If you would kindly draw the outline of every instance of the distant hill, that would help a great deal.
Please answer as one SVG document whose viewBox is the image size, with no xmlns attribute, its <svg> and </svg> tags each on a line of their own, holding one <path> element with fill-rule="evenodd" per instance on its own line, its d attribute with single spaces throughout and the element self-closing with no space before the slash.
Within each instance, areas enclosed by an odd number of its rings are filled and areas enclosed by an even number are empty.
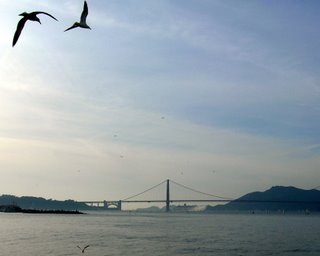
<svg viewBox="0 0 320 256">
<path fill-rule="evenodd" d="M 171 205 L 170 208 L 170 212 L 180 213 L 189 212 L 199 212 L 203 211 L 203 208 L 199 208 L 198 206 L 194 205 Z M 154 206 L 150 206 L 152 207 L 143 208 L 139 208 L 134 211 L 139 212 L 151 212 L 155 213 L 162 212 L 166 212 L 166 206 L 159 208 L 161 207 Z"/>
<path fill-rule="evenodd" d="M 320 211 L 320 191 L 314 189 L 310 190 L 306 190 L 293 187 L 275 186 L 263 192 L 253 192 L 245 195 L 239 198 L 224 205 L 211 206 L 207 206 L 206 211 L 307 211 Z"/>
<path fill-rule="evenodd" d="M 138 212 L 165 212 L 165 207 L 161 208 L 160 208 L 156 206 L 150 206 L 152 207 L 143 208 L 139 208 L 134 211 Z"/>
<path fill-rule="evenodd" d="M 61 201 L 49 199 L 45 199 L 40 197 L 36 197 L 26 196 L 18 197 L 11 195 L 4 195 L 0 196 L 0 205 L 16 205 L 24 209 L 28 209 L 49 210 L 90 210 L 94 208 L 92 207 L 91 207 L 83 203 L 81 203 L 71 200 Z"/>
</svg>

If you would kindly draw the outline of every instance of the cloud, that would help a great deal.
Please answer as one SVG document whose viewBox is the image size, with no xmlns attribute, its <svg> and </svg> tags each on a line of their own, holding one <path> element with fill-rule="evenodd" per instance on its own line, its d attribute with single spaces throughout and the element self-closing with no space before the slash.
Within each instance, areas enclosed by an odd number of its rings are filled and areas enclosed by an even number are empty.
<svg viewBox="0 0 320 256">
<path fill-rule="evenodd" d="M 124 197 L 168 178 L 174 179 L 209 192 L 234 197 L 256 189 L 267 188 L 277 182 L 281 185 L 292 184 L 307 188 L 317 178 L 319 127 L 319 92 L 315 45 L 305 47 L 308 39 L 317 42 L 317 37 L 306 32 L 295 30 L 291 14 L 280 16 L 271 12 L 256 20 L 261 15 L 260 4 L 246 4 L 246 8 L 215 1 L 188 1 L 183 4 L 169 1 L 153 2 L 90 1 L 88 21 L 93 31 L 76 30 L 71 33 L 62 33 L 63 29 L 78 19 L 82 8 L 82 3 L 49 1 L 41 2 L 23 1 L 21 2 L 1 2 L 0 6 L 6 9 L 1 37 L 0 78 L 0 120 L 0 145 L 1 185 L 5 191 L 22 195 L 26 193 L 60 198 L 95 199 L 108 192 L 105 199 Z M 12 49 L 11 42 L 18 18 L 17 13 L 36 8 L 55 14 L 61 22 L 29 27 L 17 48 Z M 300 35 L 306 37 L 293 43 L 289 41 Z M 289 21 L 290 26 L 283 23 L 275 27 L 278 20 Z M 9 184 L 18 179 L 19 185 L 14 189 Z M 299 19 L 306 28 L 309 20 Z M 288 31 L 289 38 L 283 37 L 282 31 Z"/>
<path fill-rule="evenodd" d="M 219 192 L 223 195 L 233 196 L 245 191 L 250 186 L 254 188 L 272 186 L 275 175 L 278 181 L 289 183 L 307 174 L 316 175 L 315 168 L 319 160 L 317 156 L 297 160 L 295 156 L 307 151 L 298 142 L 284 141 L 216 128 L 211 128 L 173 119 L 169 116 L 164 119 L 156 113 L 117 108 L 111 113 L 107 106 L 94 106 L 87 103 L 82 103 L 87 112 L 80 115 L 67 114 L 63 111 L 54 113 L 34 125 L 30 122 L 30 128 L 18 120 L 15 126 L 7 130 L 11 133 L 1 139 L 1 162 L 4 169 L 16 176 L 23 175 L 33 177 L 41 183 L 47 184 L 45 194 L 52 198 L 54 194 L 62 198 L 67 192 L 70 197 L 81 199 L 86 196 L 94 198 L 102 194 L 106 186 L 111 190 L 109 197 L 127 196 L 148 184 L 152 184 L 168 178 L 179 180 L 202 187 L 208 192 Z M 34 182 L 25 176 L 24 182 L 15 193 L 23 194 L 27 191 L 33 191 Z M 213 169 L 218 170 L 216 175 L 208 179 L 207 172 Z M 74 181 L 78 168 L 85 177 L 80 176 Z M 57 193 L 57 181 L 61 187 L 68 187 Z M 220 184 L 227 184 L 234 188 L 230 191 Z M 70 104 L 76 104 L 79 110 L 81 102 L 70 101 Z M 6 179 L 3 179 L 4 190 L 8 189 Z M 49 115 L 42 105 L 43 116 Z M 76 185 L 77 183 L 85 185 L 84 187 Z M 12 119 L 7 122 L 13 125 Z M 299 172 L 303 166 L 304 172 Z M 303 184 L 309 184 L 305 180 Z"/>
</svg>

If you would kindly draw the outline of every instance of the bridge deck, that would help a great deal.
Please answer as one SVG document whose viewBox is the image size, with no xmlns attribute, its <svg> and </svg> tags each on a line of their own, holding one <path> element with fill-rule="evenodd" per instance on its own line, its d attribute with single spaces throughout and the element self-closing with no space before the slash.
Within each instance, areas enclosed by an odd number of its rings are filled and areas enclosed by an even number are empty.
<svg viewBox="0 0 320 256">
<path fill-rule="evenodd" d="M 320 201 L 309 201 L 289 200 L 239 200 L 235 200 L 227 199 L 229 200 L 223 199 L 207 199 L 201 200 L 195 199 L 197 200 L 183 199 L 180 199 L 176 200 L 169 200 L 171 204 L 172 203 L 179 202 L 183 203 L 190 202 L 215 202 L 219 203 L 220 202 L 224 203 L 234 201 L 232 202 L 247 203 L 256 203 L 260 202 L 267 203 L 314 203 L 312 204 L 319 203 L 320 205 Z M 117 202 L 121 201 L 121 203 L 165 203 L 168 201 L 164 200 L 117 200 L 113 200 L 107 201 L 109 200 L 106 200 L 102 201 L 81 201 L 81 203 L 89 203 L 89 204 L 93 203 L 95 204 L 107 202 Z"/>
</svg>

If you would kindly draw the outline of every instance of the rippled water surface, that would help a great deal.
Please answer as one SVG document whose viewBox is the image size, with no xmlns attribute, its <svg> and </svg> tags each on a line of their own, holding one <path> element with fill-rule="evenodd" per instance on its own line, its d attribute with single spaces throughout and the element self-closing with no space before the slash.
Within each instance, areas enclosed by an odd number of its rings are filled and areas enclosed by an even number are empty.
<svg viewBox="0 0 320 256">
<path fill-rule="evenodd" d="M 92 213 L 84 215 L 38 215 L 16 214 L 0 214 L 0 255 L 7 256 L 23 256 L 27 255 L 38 256 L 52 255 L 56 256 L 79 255 L 109 256 L 125 255 L 236 255 L 320 255 L 320 216 L 311 215 L 307 216 L 273 215 L 260 215 L 180 214 L 143 214 L 120 212 L 122 213 Z M 90 245 L 83 255 L 76 245 L 82 246 Z"/>
</svg>

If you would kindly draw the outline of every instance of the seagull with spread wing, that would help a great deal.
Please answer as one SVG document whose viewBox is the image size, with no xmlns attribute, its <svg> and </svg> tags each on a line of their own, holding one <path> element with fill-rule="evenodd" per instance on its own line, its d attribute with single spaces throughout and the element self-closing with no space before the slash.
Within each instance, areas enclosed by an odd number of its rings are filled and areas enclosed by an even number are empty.
<svg viewBox="0 0 320 256">
<path fill-rule="evenodd" d="M 36 16 L 39 14 L 44 14 L 52 18 L 57 21 L 58 21 L 57 19 L 50 14 L 45 12 L 37 11 L 35 12 L 28 13 L 26 12 L 22 13 L 18 16 L 23 16 L 23 17 L 18 23 L 17 28 L 15 32 L 13 40 L 12 47 L 14 47 L 18 40 L 26 22 L 29 20 L 32 21 L 36 21 L 40 23 L 41 25 L 40 19 Z"/>
<path fill-rule="evenodd" d="M 76 247 L 80 249 L 83 254 L 85 250 L 85 249 L 89 247 L 91 245 L 89 245 L 85 246 L 84 248 L 82 248 L 79 246 Z"/>
<path fill-rule="evenodd" d="M 70 27 L 65 30 L 65 32 L 67 31 L 78 27 L 88 29 L 92 29 L 87 25 L 86 20 L 88 13 L 88 6 L 86 1 L 84 1 L 84 5 L 80 20 L 80 22 L 76 22 Z"/>
</svg>

